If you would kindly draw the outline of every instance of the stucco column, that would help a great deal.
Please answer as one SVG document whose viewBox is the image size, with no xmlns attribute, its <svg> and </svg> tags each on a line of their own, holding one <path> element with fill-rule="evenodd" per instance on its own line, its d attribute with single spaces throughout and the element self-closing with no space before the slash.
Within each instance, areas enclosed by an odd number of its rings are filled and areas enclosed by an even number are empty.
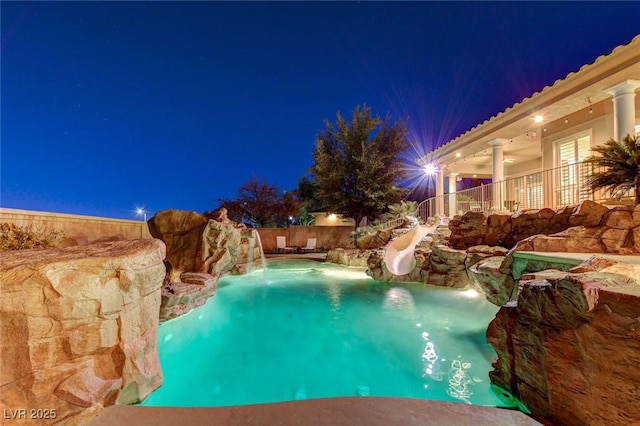
<svg viewBox="0 0 640 426">
<path fill-rule="evenodd" d="M 492 203 L 491 207 L 497 210 L 503 210 L 503 202 L 504 168 L 504 146 L 508 141 L 508 139 L 493 139 L 487 143 L 492 146 L 493 150 L 492 155 Z"/>
<path fill-rule="evenodd" d="M 614 139 L 620 141 L 628 134 L 635 135 L 635 104 L 634 100 L 635 94 L 635 90 L 640 87 L 640 80 L 626 80 L 604 91 L 613 96 L 614 110 Z"/>
<path fill-rule="evenodd" d="M 439 164 L 437 169 L 436 182 L 436 214 L 440 216 L 444 216 L 444 169 L 443 165 Z"/>
<path fill-rule="evenodd" d="M 457 182 L 457 177 L 460 173 L 450 172 L 449 177 L 449 217 L 452 218 L 457 214 L 456 198 Z"/>
</svg>

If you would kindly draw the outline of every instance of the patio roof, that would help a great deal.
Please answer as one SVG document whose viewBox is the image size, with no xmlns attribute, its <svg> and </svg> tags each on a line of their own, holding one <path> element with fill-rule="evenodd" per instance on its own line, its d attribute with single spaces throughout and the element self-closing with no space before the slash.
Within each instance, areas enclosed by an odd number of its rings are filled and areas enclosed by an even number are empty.
<svg viewBox="0 0 640 426">
<path fill-rule="evenodd" d="M 491 177 L 491 165 L 492 151 L 488 142 L 495 139 L 504 139 L 508 142 L 504 147 L 505 169 L 512 163 L 520 164 L 520 168 L 535 167 L 535 163 L 541 161 L 541 135 L 542 127 L 558 131 L 571 126 L 578 119 L 587 120 L 592 108 L 594 117 L 600 116 L 611 103 L 611 96 L 604 91 L 625 80 L 640 79 L 640 34 L 628 43 L 617 47 L 608 54 L 600 56 L 596 60 L 526 98 L 483 122 L 418 159 L 422 165 L 436 160 L 448 167 L 445 173 L 458 172 L 463 177 Z M 537 114 L 544 118 L 543 124 L 534 124 L 534 118 Z M 640 103 L 640 99 L 636 96 L 636 104 Z"/>
</svg>

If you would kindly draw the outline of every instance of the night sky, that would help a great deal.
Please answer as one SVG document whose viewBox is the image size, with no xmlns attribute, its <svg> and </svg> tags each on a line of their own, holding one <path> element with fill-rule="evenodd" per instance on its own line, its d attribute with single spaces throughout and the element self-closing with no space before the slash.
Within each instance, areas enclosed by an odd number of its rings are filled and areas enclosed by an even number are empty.
<svg viewBox="0 0 640 426">
<path fill-rule="evenodd" d="M 284 189 L 293 189 L 312 164 L 315 135 L 324 129 L 324 119 L 335 121 L 336 110 L 348 117 L 355 106 L 366 103 L 378 115 L 407 120 L 412 140 L 424 151 L 449 140 L 633 38 L 639 31 L 640 2 L 358 2 L 1 2 L 1 206 L 6 207 L 135 219 L 135 206 L 144 206 L 150 215 L 159 210 L 174 208 L 203 212 L 217 207 L 219 198 L 234 198 L 240 185 L 253 176 Z"/>
</svg>

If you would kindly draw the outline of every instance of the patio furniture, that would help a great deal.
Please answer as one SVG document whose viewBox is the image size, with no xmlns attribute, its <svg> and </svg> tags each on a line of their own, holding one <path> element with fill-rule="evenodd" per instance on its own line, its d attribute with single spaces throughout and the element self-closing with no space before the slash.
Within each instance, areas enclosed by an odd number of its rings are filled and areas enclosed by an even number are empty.
<svg viewBox="0 0 640 426">
<path fill-rule="evenodd" d="M 286 245 L 286 237 L 284 236 L 277 236 L 276 239 L 276 252 L 279 252 L 281 249 L 283 253 L 285 253 L 289 250 L 292 254 L 294 252 L 296 248 L 295 247 L 291 247 Z"/>
<path fill-rule="evenodd" d="M 315 252 L 316 250 L 316 238 L 308 238 L 307 241 L 307 243 L 305 247 L 302 247 L 299 249 L 305 252 L 307 251 L 311 251 Z"/>
</svg>

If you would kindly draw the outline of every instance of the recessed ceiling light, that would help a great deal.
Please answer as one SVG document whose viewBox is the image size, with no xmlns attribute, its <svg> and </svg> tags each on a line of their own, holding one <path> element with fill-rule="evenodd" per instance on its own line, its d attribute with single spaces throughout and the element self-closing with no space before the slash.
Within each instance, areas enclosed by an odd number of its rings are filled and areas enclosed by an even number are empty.
<svg viewBox="0 0 640 426">
<path fill-rule="evenodd" d="M 534 122 L 537 123 L 541 123 L 543 121 L 543 117 L 540 115 L 536 115 L 534 118 Z"/>
</svg>

